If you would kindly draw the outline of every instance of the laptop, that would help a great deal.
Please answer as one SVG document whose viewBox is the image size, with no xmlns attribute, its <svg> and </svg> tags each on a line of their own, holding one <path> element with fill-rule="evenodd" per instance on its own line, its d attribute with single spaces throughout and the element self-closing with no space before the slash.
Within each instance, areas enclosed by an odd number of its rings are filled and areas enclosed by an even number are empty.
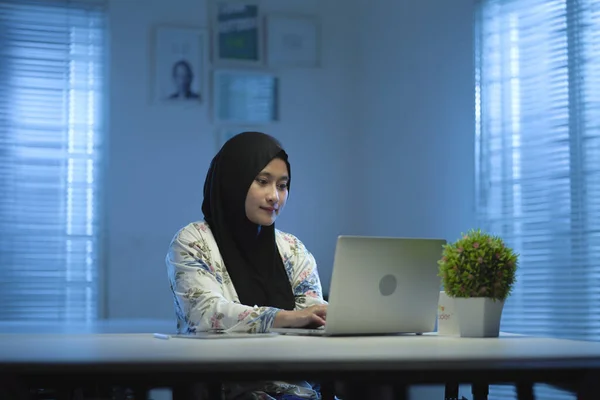
<svg viewBox="0 0 600 400">
<path fill-rule="evenodd" d="M 441 239 L 400 238 L 353 236 L 341 235 L 337 240 L 330 291 L 326 326 L 316 329 L 290 328 L 274 328 L 270 331 L 285 334 L 328 336 L 353 335 L 375 335 L 408 333 L 417 334 L 435 331 L 441 279 L 438 275 L 438 261 L 441 257 L 445 240 Z"/>
</svg>

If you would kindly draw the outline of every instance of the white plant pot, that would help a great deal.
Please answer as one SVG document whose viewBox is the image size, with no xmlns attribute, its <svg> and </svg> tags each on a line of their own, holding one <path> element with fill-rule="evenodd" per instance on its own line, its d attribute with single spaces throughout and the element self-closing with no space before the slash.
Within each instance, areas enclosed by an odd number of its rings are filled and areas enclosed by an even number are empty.
<svg viewBox="0 0 600 400">
<path fill-rule="evenodd" d="M 458 323 L 461 337 L 498 337 L 500 330 L 500 323 L 504 305 L 504 301 L 481 297 L 482 298 L 455 298 L 454 302 L 456 313 L 458 317 Z"/>
</svg>

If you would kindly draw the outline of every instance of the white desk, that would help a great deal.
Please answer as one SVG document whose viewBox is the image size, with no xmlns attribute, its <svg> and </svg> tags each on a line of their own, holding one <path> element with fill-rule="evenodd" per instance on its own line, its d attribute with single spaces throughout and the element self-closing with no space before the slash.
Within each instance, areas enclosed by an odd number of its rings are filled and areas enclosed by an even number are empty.
<svg viewBox="0 0 600 400">
<path fill-rule="evenodd" d="M 66 378 L 79 381 L 94 379 L 145 382 L 159 386 L 190 382 L 247 379 L 308 379 L 366 381 L 385 381 L 408 385 L 413 384 L 458 382 L 465 383 L 476 382 L 497 383 L 525 381 L 554 383 L 561 382 L 576 384 L 588 374 L 600 372 L 600 343 L 515 336 L 486 339 L 470 339 L 432 335 L 415 336 L 323 338 L 319 337 L 281 336 L 270 338 L 232 339 L 157 339 L 150 334 L 13 334 L 0 334 L 0 375 L 9 373 L 26 378 L 41 378 L 45 376 L 54 381 Z"/>
<path fill-rule="evenodd" d="M 72 334 L 109 333 L 135 333 L 172 332 L 176 327 L 176 319 L 129 319 L 100 319 L 87 322 L 68 322 L 62 323 L 39 321 L 0 321 L 0 334 L 14 334 L 31 333 L 54 334 L 63 334 L 67 333 Z"/>
<path fill-rule="evenodd" d="M 362 370 L 398 369 L 407 370 L 428 370 L 443 367 L 447 369 L 461 369 L 465 367 L 489 370 L 505 367 L 527 369 L 531 365 L 547 366 L 557 364 L 578 367 L 600 367 L 600 343 L 516 336 L 510 336 L 493 339 L 473 339 L 446 337 L 431 335 L 416 336 L 323 338 L 319 337 L 285 336 L 245 339 L 181 339 L 159 340 L 148 334 L 0 334 L 0 368 L 22 369 L 44 369 L 48 366 L 67 369 L 108 365 L 112 367 L 144 370 L 148 365 L 208 372 L 217 370 L 226 371 L 276 367 L 288 371 L 302 371 L 308 366 L 322 370 L 352 370 L 359 365 Z"/>
</svg>

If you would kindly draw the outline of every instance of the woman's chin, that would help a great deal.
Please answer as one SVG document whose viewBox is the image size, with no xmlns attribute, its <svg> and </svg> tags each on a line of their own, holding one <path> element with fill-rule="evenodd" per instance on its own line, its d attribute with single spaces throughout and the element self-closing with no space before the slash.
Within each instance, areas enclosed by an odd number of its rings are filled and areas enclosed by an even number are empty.
<svg viewBox="0 0 600 400">
<path fill-rule="evenodd" d="M 270 226 L 274 224 L 276 218 L 261 218 L 261 220 L 259 224 L 263 226 Z"/>
</svg>

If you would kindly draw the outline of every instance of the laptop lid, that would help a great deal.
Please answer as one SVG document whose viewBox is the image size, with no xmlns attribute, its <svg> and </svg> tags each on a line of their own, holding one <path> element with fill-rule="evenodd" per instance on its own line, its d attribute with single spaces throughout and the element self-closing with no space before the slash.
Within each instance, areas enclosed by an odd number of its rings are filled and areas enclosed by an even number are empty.
<svg viewBox="0 0 600 400">
<path fill-rule="evenodd" d="M 445 239 L 394 238 L 355 236 L 343 236 L 338 236 L 334 259 L 333 273 L 330 288 L 326 330 L 325 335 L 375 334 L 394 333 L 420 333 L 433 331 L 435 327 L 441 279 L 438 275 L 437 261 L 441 258 Z"/>
</svg>

